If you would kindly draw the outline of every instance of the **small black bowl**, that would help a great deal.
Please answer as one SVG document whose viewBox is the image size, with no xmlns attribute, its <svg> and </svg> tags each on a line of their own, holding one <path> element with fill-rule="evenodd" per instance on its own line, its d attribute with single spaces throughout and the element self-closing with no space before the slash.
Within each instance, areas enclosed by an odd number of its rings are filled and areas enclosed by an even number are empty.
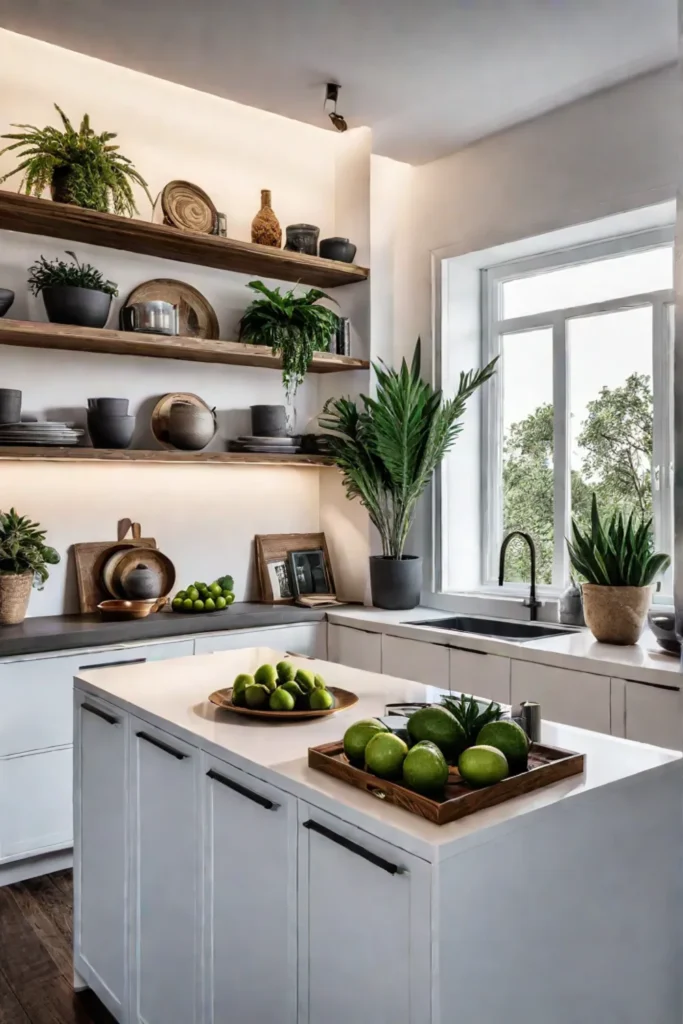
<svg viewBox="0 0 683 1024">
<path fill-rule="evenodd" d="M 319 255 L 324 258 L 336 261 L 352 264 L 355 257 L 357 247 L 346 238 L 340 237 L 333 237 L 321 240 L 319 247 Z"/>
<path fill-rule="evenodd" d="M 675 632 L 675 613 L 671 611 L 659 610 L 655 608 L 651 608 L 648 614 L 648 625 L 660 647 L 671 654 L 680 654 L 681 646 Z"/>
<path fill-rule="evenodd" d="M 0 317 L 5 315 L 8 312 L 12 305 L 15 297 L 15 293 L 9 289 L 0 288 Z"/>
</svg>

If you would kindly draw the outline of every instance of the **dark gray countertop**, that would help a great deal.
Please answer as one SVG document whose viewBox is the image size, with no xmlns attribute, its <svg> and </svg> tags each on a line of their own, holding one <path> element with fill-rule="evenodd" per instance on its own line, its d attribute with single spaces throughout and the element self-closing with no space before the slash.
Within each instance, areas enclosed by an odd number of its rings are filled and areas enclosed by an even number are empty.
<svg viewBox="0 0 683 1024">
<path fill-rule="evenodd" d="M 105 646 L 190 635 L 320 621 L 326 618 L 325 610 L 316 610 L 290 605 L 270 605 L 255 603 L 237 603 L 224 611 L 200 614 L 164 612 L 139 620 L 118 622 L 104 622 L 97 614 L 59 616 L 29 617 L 21 624 L 13 626 L 0 626 L 0 658 L 27 655 L 87 647 Z"/>
</svg>

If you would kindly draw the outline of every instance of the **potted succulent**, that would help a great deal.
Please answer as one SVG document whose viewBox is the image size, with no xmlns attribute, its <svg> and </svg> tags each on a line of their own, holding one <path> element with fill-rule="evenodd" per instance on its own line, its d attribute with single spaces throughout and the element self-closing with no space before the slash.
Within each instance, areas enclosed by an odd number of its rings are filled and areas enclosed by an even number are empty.
<svg viewBox="0 0 683 1024">
<path fill-rule="evenodd" d="M 110 144 L 117 134 L 109 132 L 96 134 L 90 126 L 89 114 L 85 114 L 77 131 L 57 104 L 64 131 L 48 125 L 42 129 L 29 125 L 12 125 L 25 130 L 18 133 L 8 133 L 0 137 L 11 140 L 11 144 L 0 151 L 0 155 L 18 149 L 19 165 L 0 179 L 0 184 L 21 171 L 24 175 L 19 190 L 28 195 L 40 197 L 46 188 L 50 187 L 53 200 L 99 211 L 131 216 L 137 212 L 132 184 L 141 186 L 152 203 L 147 184 L 129 159 L 119 154 L 119 146 Z"/>
<path fill-rule="evenodd" d="M 59 563 L 60 557 L 55 549 L 45 544 L 45 533 L 37 523 L 17 514 L 13 508 L 7 513 L 0 513 L 0 625 L 21 623 L 25 618 L 32 586 L 41 590 L 49 575 L 47 566 Z"/>
<path fill-rule="evenodd" d="M 598 641 L 611 644 L 631 645 L 637 642 L 642 632 L 651 601 L 653 581 L 669 567 L 671 560 L 668 555 L 654 552 L 650 518 L 636 523 L 633 511 L 625 522 L 621 512 L 615 512 L 609 520 L 601 520 L 596 498 L 593 494 L 590 526 L 583 531 L 575 519 L 572 524 L 572 541 L 567 541 L 570 560 L 575 571 L 586 581 L 582 583 L 583 605 L 586 624 Z"/>
<path fill-rule="evenodd" d="M 421 558 L 404 551 L 419 499 L 431 480 L 433 473 L 460 434 L 467 401 L 494 373 L 496 359 L 480 370 L 461 373 L 458 389 L 452 399 L 443 400 L 442 393 L 420 378 L 421 346 L 418 339 L 411 367 L 403 360 L 399 370 L 373 363 L 377 383 L 375 399 L 361 396 L 361 408 L 347 398 L 329 399 L 319 423 L 325 430 L 329 453 L 343 473 L 347 496 L 360 499 L 380 535 L 383 554 L 370 558 L 370 574 L 373 604 L 386 609 L 410 609 L 419 603 L 422 578 Z"/>
<path fill-rule="evenodd" d="M 34 266 L 30 266 L 28 283 L 33 294 L 37 296 L 42 293 L 48 318 L 51 322 L 98 328 L 104 328 L 109 314 L 112 297 L 118 294 L 117 286 L 113 282 L 105 280 L 100 272 L 90 264 L 81 264 L 73 251 L 66 251 L 67 255 L 72 257 L 72 262 L 68 263 L 58 259 L 48 262 L 42 254 Z"/>
<path fill-rule="evenodd" d="M 249 282 L 248 287 L 263 296 L 254 300 L 244 313 L 239 324 L 239 340 L 256 344 L 269 345 L 275 353 L 281 354 L 283 382 L 288 402 L 292 400 L 304 378 L 315 352 L 328 349 L 331 338 L 338 326 L 339 318 L 335 312 L 318 304 L 321 299 L 333 300 L 325 293 L 317 289 L 312 289 L 297 297 L 293 288 L 282 294 L 279 287 L 270 290 L 261 280 Z"/>
</svg>

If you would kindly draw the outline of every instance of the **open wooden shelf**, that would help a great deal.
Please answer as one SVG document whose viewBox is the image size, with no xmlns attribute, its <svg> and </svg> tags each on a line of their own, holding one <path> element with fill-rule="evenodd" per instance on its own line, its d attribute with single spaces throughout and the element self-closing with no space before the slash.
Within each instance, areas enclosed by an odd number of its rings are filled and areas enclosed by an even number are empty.
<svg viewBox="0 0 683 1024">
<path fill-rule="evenodd" d="M 255 465 L 277 465 L 303 468 L 334 465 L 329 458 L 320 455 L 298 454 L 260 454 L 236 452 L 206 451 L 196 452 L 169 450 L 116 450 L 81 447 L 17 447 L 0 447 L 0 461 L 99 462 L 113 462 L 154 464 L 158 463 L 236 465 L 240 464 Z"/>
<path fill-rule="evenodd" d="M 0 345 L 151 357 L 277 369 L 281 368 L 281 358 L 272 353 L 270 347 L 227 341 L 145 334 L 115 330 L 85 328 L 67 325 L 0 319 Z M 309 371 L 315 373 L 331 373 L 370 368 L 368 361 L 323 352 L 314 355 Z"/>
<path fill-rule="evenodd" d="M 322 288 L 328 288 L 366 280 L 369 273 L 366 268 L 217 236 L 186 232 L 170 226 L 108 214 L 0 190 L 0 228 L 86 243 L 218 269 L 286 281 L 292 281 Z"/>
</svg>

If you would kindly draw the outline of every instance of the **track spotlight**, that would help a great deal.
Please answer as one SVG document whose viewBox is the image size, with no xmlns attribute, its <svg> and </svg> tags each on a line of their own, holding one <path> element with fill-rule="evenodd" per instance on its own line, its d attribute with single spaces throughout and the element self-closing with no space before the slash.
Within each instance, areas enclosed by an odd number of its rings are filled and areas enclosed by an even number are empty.
<svg viewBox="0 0 683 1024">
<path fill-rule="evenodd" d="M 324 108 L 336 130 L 340 132 L 345 132 L 348 128 L 347 122 L 337 111 L 337 104 L 340 86 L 334 83 L 327 83 L 326 90 Z"/>
</svg>

